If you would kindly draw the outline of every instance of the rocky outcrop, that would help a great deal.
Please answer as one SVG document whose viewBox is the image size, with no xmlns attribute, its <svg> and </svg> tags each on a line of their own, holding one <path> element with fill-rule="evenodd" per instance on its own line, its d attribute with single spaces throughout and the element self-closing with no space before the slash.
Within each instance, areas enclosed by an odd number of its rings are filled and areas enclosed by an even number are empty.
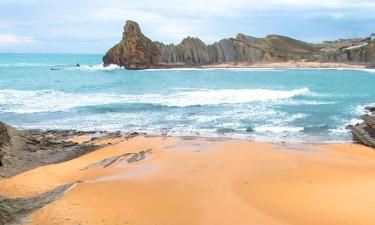
<svg viewBox="0 0 375 225">
<path fill-rule="evenodd" d="M 375 107 L 369 107 L 365 108 L 367 109 L 369 113 L 362 116 L 363 122 L 349 127 L 351 129 L 354 139 L 359 142 L 367 146 L 375 148 Z"/>
<path fill-rule="evenodd" d="M 30 214 L 47 205 L 61 198 L 64 194 L 73 184 L 65 184 L 67 185 L 62 185 L 41 194 L 35 196 L 20 198 L 8 198 L 0 196 L 0 225 L 8 225 L 23 224 L 25 223 L 24 219 Z"/>
<path fill-rule="evenodd" d="M 127 21 L 124 28 L 123 37 L 121 41 L 116 45 L 109 50 L 103 58 L 104 65 L 114 64 L 122 66 L 129 69 L 142 69 L 149 68 L 153 67 L 158 64 L 157 59 L 158 61 L 159 52 L 156 44 L 142 34 L 138 24 L 132 21 Z"/>
<path fill-rule="evenodd" d="M 14 128 L 4 123 L 0 122 L 0 179 L 12 176 L 27 170 L 35 168 L 39 166 L 66 161 L 95 150 L 101 147 L 88 143 L 84 143 L 80 144 L 63 140 L 69 135 L 75 135 L 75 133 L 71 131 L 21 131 Z"/>
<path fill-rule="evenodd" d="M 262 62 L 274 62 L 292 60 L 307 59 L 312 58 L 318 49 L 315 45 L 303 42 L 286 37 L 275 35 L 271 35 L 264 38 L 257 38 L 240 34 L 233 38 L 223 39 L 208 46 L 198 38 L 188 37 L 182 40 L 180 44 L 176 45 L 172 44 L 166 45 L 159 42 L 153 42 L 143 35 L 137 23 L 127 20 L 124 30 L 123 36 L 121 41 L 107 52 L 103 58 L 104 65 L 114 64 L 122 66 L 128 69 L 138 69 L 155 68 L 176 67 L 199 66 L 204 65 L 225 63 L 242 64 L 248 64 Z"/>
</svg>

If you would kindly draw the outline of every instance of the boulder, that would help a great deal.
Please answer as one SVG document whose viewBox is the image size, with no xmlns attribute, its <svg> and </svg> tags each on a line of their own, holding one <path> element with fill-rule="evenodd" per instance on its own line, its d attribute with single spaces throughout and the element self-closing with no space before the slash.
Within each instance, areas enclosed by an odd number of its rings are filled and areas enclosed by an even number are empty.
<svg viewBox="0 0 375 225">
<path fill-rule="evenodd" d="M 359 123 L 358 124 L 349 126 L 349 129 L 351 129 L 353 136 L 354 140 L 355 140 L 367 146 L 375 148 L 375 117 L 374 113 L 375 111 L 375 107 L 367 107 L 367 110 L 371 113 L 362 116 L 363 122 Z"/>
</svg>

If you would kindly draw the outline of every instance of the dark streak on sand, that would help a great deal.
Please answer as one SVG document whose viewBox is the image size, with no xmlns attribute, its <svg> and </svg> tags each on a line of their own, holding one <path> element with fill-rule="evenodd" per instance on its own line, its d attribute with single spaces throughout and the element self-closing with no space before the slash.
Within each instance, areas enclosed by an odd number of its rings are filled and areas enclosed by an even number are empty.
<svg viewBox="0 0 375 225">
<path fill-rule="evenodd" d="M 92 168 L 105 168 L 111 166 L 112 164 L 126 160 L 126 162 L 130 164 L 141 160 L 145 159 L 147 155 L 152 153 L 152 150 L 150 149 L 145 149 L 147 150 L 143 150 L 137 153 L 127 153 L 102 160 L 98 162 L 91 164 L 88 166 L 82 169 L 83 170 L 89 169 Z"/>
<path fill-rule="evenodd" d="M 0 197 L 0 225 L 9 225 L 22 224 L 27 216 L 32 213 L 48 204 L 53 202 L 61 198 L 66 191 L 74 185 L 74 183 L 69 183 L 71 184 L 62 185 L 38 195 L 30 197 L 20 198 L 10 198 Z"/>
</svg>

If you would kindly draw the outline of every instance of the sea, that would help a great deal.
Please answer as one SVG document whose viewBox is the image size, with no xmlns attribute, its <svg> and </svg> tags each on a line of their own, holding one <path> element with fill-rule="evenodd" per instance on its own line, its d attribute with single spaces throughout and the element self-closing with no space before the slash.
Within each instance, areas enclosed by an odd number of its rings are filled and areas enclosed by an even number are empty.
<svg viewBox="0 0 375 225">
<path fill-rule="evenodd" d="M 143 132 L 153 135 L 194 136 L 249 139 L 257 141 L 274 142 L 287 141 L 291 142 L 336 143 L 353 141 L 347 125 L 358 123 L 367 106 L 375 104 L 375 69 L 311 69 L 307 68 L 289 69 L 268 68 L 264 69 L 231 68 L 225 69 L 155 69 L 132 71 L 113 65 L 102 67 L 102 55 L 68 54 L 15 54 L 1 53 L 0 58 L 0 120 L 20 129 L 72 129 L 86 131 L 108 131 Z"/>
</svg>

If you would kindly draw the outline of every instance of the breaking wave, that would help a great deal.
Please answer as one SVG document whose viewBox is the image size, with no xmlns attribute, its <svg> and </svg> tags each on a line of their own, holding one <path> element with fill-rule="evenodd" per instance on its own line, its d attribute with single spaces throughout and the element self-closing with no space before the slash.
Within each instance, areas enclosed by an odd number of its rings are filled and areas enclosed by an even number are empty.
<svg viewBox="0 0 375 225">
<path fill-rule="evenodd" d="M 289 100 L 296 96 L 309 94 L 311 92 L 306 88 L 285 91 L 283 90 L 257 89 L 241 89 L 237 90 L 233 89 L 209 90 L 183 91 L 179 91 L 166 94 L 144 94 L 121 94 L 99 93 L 70 93 L 52 90 L 15 90 L 11 89 L 5 90 L 0 90 L 0 112 L 28 113 L 43 112 L 49 112 L 68 111 L 74 108 L 81 107 L 114 104 L 127 104 L 131 103 L 160 105 L 170 107 L 185 107 L 203 105 L 236 104 L 240 104 L 252 102 L 263 102 L 267 101 L 276 102 L 280 100 Z"/>
</svg>

